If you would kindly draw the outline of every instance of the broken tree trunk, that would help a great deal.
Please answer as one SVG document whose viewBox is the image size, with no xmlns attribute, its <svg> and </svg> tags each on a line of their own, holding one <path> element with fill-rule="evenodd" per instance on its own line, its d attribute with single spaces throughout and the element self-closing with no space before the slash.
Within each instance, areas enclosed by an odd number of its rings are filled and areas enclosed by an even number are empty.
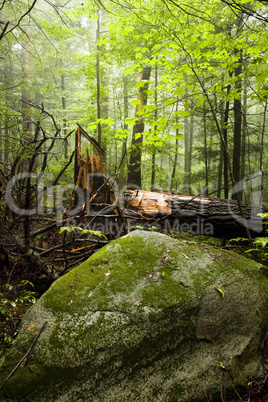
<svg viewBox="0 0 268 402">
<path fill-rule="evenodd" d="M 75 166 L 74 173 L 75 190 L 73 193 L 71 204 L 67 206 L 62 215 L 61 219 L 65 226 L 80 227 L 88 230 L 100 232 L 108 238 L 113 238 L 113 231 L 120 235 L 123 229 L 118 227 L 117 221 L 118 217 L 116 198 L 115 193 L 109 181 L 105 176 L 105 164 L 101 160 L 101 156 L 105 155 L 104 151 L 96 140 L 88 135 L 86 131 L 78 124 L 78 128 L 76 132 Z M 86 138 L 97 151 L 99 155 L 89 155 L 88 147 L 86 150 L 86 155 L 82 155 L 82 136 Z M 79 238 L 76 242 L 83 239 Z M 89 232 L 89 237 L 92 235 Z"/>
<path fill-rule="evenodd" d="M 84 209 L 98 211 L 108 205 L 113 205 L 115 197 L 113 190 L 105 176 L 105 164 L 101 160 L 100 155 L 105 155 L 105 153 L 96 140 L 89 136 L 82 127 L 78 123 L 78 128 L 76 134 L 76 148 L 75 171 L 75 180 L 76 190 L 78 187 L 84 191 Z M 86 157 L 83 157 L 81 143 L 81 135 L 83 135 L 92 145 L 98 151 L 99 155 L 93 155 L 89 156 L 88 148 L 86 148 Z"/>
<path fill-rule="evenodd" d="M 101 162 L 99 155 L 89 155 L 87 150 L 86 160 L 82 155 L 78 158 L 79 164 L 79 171 L 76 183 L 76 188 L 79 187 L 84 190 L 84 195 L 86 200 L 86 204 L 87 210 L 98 210 L 108 205 L 114 204 L 115 199 L 115 195 L 113 190 L 108 181 L 105 177 L 105 164 Z"/>
<path fill-rule="evenodd" d="M 243 225 L 243 220 L 239 212 L 237 202 L 233 200 L 176 194 L 165 192 L 155 192 L 136 190 L 125 190 L 125 198 L 126 208 L 138 212 L 148 221 L 169 232 L 175 231 L 180 232 L 189 232 L 193 234 L 199 234 L 220 237 L 234 238 L 240 236 L 246 237 L 246 231 Z M 250 231 L 255 235 L 261 235 L 263 230 L 262 218 L 256 215 L 263 211 L 261 205 L 251 205 L 243 203 L 243 208 L 246 220 Z"/>
</svg>

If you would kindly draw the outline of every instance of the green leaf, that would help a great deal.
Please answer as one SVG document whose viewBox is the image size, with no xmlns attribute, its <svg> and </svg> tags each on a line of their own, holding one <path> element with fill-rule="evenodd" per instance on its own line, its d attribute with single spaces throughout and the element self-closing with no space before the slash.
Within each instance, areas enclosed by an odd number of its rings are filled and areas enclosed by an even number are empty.
<svg viewBox="0 0 268 402">
<path fill-rule="evenodd" d="M 128 126 L 134 126 L 136 122 L 138 119 L 136 118 L 127 118 L 126 117 L 125 122 Z"/>
<path fill-rule="evenodd" d="M 268 213 L 258 213 L 257 216 L 260 216 L 262 218 L 268 218 Z"/>
<path fill-rule="evenodd" d="M 108 125 L 110 128 L 114 123 L 114 121 L 110 118 L 108 119 L 100 119 L 101 124 L 106 125 Z"/>
<path fill-rule="evenodd" d="M 175 111 L 174 114 L 175 115 L 182 117 L 188 117 L 190 115 L 189 111 L 185 110 L 177 110 L 179 111 Z"/>
<path fill-rule="evenodd" d="M 249 240 L 247 238 L 237 237 L 238 238 L 233 238 L 228 241 L 232 242 L 247 241 Z"/>
<path fill-rule="evenodd" d="M 179 124 L 175 124 L 173 127 L 174 130 L 183 128 L 183 124 L 177 123 Z M 183 135 L 182 136 L 183 138 Z"/>
<path fill-rule="evenodd" d="M 164 56 L 168 56 L 170 53 L 170 51 L 166 49 L 164 49 L 163 48 L 162 53 Z"/>
<path fill-rule="evenodd" d="M 134 101 L 133 99 L 131 103 L 135 106 L 140 105 L 141 105 L 141 103 L 140 99 L 134 99 Z"/>
<path fill-rule="evenodd" d="M 260 246 L 264 248 L 267 246 L 268 242 L 268 238 L 266 237 L 257 237 L 259 238 L 255 238 L 253 241 L 254 246 Z"/>
<path fill-rule="evenodd" d="M 244 253 L 249 253 L 249 254 L 254 251 L 255 252 L 256 251 L 260 251 L 257 249 L 258 248 L 254 249 L 245 250 Z"/>
<path fill-rule="evenodd" d="M 183 139 L 184 135 L 182 134 L 178 134 L 174 137 L 179 140 Z"/>
<path fill-rule="evenodd" d="M 138 53 L 136 53 L 136 59 L 138 60 L 142 60 L 143 56 L 144 55 L 140 52 Z"/>
<path fill-rule="evenodd" d="M 74 229 L 74 227 L 61 227 L 59 231 L 59 234 L 64 233 L 62 232 L 68 231 L 70 234 Z"/>
</svg>

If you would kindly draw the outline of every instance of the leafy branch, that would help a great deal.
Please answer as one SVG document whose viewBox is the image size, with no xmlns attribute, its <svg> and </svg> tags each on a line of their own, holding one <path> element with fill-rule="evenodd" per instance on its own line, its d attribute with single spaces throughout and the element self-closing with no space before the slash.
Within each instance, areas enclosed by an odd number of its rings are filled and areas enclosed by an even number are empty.
<svg viewBox="0 0 268 402">
<path fill-rule="evenodd" d="M 99 237 L 103 237 L 102 236 L 107 240 L 107 237 L 99 231 L 84 229 L 80 227 L 76 226 L 72 227 L 61 227 L 59 231 L 59 234 L 66 232 L 71 233 L 78 230 L 79 232 L 80 230 L 82 234 L 92 234 Z"/>
</svg>

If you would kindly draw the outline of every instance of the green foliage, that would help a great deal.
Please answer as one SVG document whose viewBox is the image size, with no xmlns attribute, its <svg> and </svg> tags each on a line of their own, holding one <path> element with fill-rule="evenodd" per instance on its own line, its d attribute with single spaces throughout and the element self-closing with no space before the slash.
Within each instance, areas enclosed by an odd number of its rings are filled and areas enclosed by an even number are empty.
<svg viewBox="0 0 268 402">
<path fill-rule="evenodd" d="M 268 251 L 268 238 L 267 236 L 265 237 L 256 237 L 252 239 L 252 241 L 254 248 L 249 248 L 243 252 L 249 255 L 255 259 L 263 263 L 267 263 Z M 261 217 L 264 220 L 263 223 L 266 227 L 265 231 L 268 235 L 268 229 L 267 225 L 268 221 L 268 213 L 258 213 L 257 215 Z M 242 243 L 240 242 L 248 243 L 248 239 L 239 237 L 237 238 L 230 239 L 230 242 L 235 242 Z"/>
<path fill-rule="evenodd" d="M 253 244 L 258 248 L 258 247 L 265 248 L 267 247 L 268 242 L 268 238 L 266 237 L 258 237 L 253 240 Z"/>
<path fill-rule="evenodd" d="M 27 280 L 23 280 L 17 285 L 6 284 L 2 287 L 4 288 L 2 292 L 0 292 L 0 312 L 1 320 L 0 343 L 0 347 L 5 348 L 10 346 L 14 339 L 17 333 L 16 326 L 16 322 L 20 320 L 22 315 L 27 307 L 35 303 L 37 295 L 33 290 L 29 290 L 29 287 L 34 287 L 33 283 Z M 19 312 L 23 310 L 23 313 Z"/>
<path fill-rule="evenodd" d="M 13 313 L 9 310 L 10 306 L 14 308 L 16 308 L 24 304 L 34 304 L 36 301 L 36 293 L 33 291 L 24 289 L 24 287 L 29 285 L 32 287 L 34 286 L 33 283 L 27 280 L 22 280 L 21 283 L 16 286 L 16 289 L 18 294 L 15 300 L 10 300 L 4 297 L 3 293 L 0 293 L 1 298 L 0 305 L 0 314 L 11 317 Z M 15 285 L 5 284 L 4 286 L 9 292 L 15 290 Z"/>
<path fill-rule="evenodd" d="M 103 238 L 107 239 L 107 237 L 99 231 L 85 229 L 80 227 L 74 226 L 76 227 L 61 227 L 59 231 L 59 234 L 66 232 L 71 233 L 77 231 L 81 232 L 81 234 L 91 234 L 95 236 L 101 237 L 105 237 Z"/>
<path fill-rule="evenodd" d="M 208 104 L 209 99 L 218 121 L 222 120 L 226 103 L 230 101 L 230 119 L 227 136 L 228 145 L 233 143 L 234 100 L 243 98 L 248 108 L 244 119 L 248 126 L 248 139 L 246 143 L 244 169 L 246 177 L 259 168 L 261 131 L 265 129 L 264 146 L 267 146 L 265 103 L 268 99 L 267 40 L 267 30 L 259 20 L 242 13 L 238 16 L 220 0 L 201 3 L 193 10 L 192 2 L 188 0 L 179 8 L 170 1 L 168 7 L 159 0 L 147 1 L 146 6 L 135 0 L 125 8 L 114 2 L 108 2 L 100 12 L 101 33 L 98 44 L 100 50 L 101 106 L 101 119 L 97 119 L 96 57 L 97 49 L 97 5 L 93 2 L 83 2 L 79 4 L 68 2 L 55 13 L 48 3 L 41 0 L 42 7 L 33 10 L 31 24 L 22 31 L 15 30 L 8 40 L 3 39 L 0 51 L 0 90 L 1 120 L 3 124 L 0 145 L 3 166 L 11 166 L 21 151 L 27 158 L 32 151 L 18 142 L 23 138 L 20 110 L 9 106 L 18 102 L 24 89 L 28 90 L 31 101 L 44 106 L 54 114 L 62 130 L 61 137 L 65 136 L 64 127 L 73 129 L 77 121 L 96 139 L 98 123 L 101 124 L 104 146 L 107 152 L 107 172 L 112 172 L 119 166 L 125 147 L 128 152 L 121 172 L 124 177 L 129 156 L 132 127 L 136 123 L 135 110 L 141 105 L 137 95 L 138 89 L 149 84 L 147 105 L 136 113 L 145 124 L 142 146 L 142 181 L 149 189 L 152 172 L 151 166 L 152 156 L 156 154 L 155 166 L 156 182 L 163 184 L 166 191 L 170 188 L 172 165 L 175 160 L 175 143 L 179 140 L 179 155 L 174 182 L 179 191 L 186 177 L 196 189 L 206 184 L 204 177 L 206 167 L 210 188 L 214 191 L 218 184 L 217 170 L 221 162 L 220 140 L 216 131 L 214 118 Z M 5 2 L 3 9 L 3 20 L 14 21 L 19 14 L 27 10 L 27 1 L 15 3 Z M 50 172 L 56 176 L 66 160 L 61 147 L 51 154 Z M 234 73 L 239 61 L 241 48 L 243 50 L 242 91 L 237 88 L 237 78 Z M 146 66 L 152 66 L 151 82 L 140 81 L 140 72 Z M 193 131 L 192 145 L 188 149 L 186 144 L 190 135 L 188 120 L 192 119 Z M 75 146 L 73 137 L 68 140 L 68 154 L 72 152 Z M 71 182 L 72 164 L 64 179 L 64 183 Z M 191 174 L 184 169 L 186 159 L 191 159 Z M 251 3 L 252 13 L 259 4 Z M 4 132 L 4 127 L 10 128 L 8 137 Z M 209 140 L 204 144 L 205 129 Z M 31 112 L 29 116 L 36 122 L 37 118 Z M 49 131 L 49 125 L 45 119 L 45 130 Z M 267 159 L 264 155 L 264 165 L 267 169 Z M 239 29 L 238 24 L 242 18 L 243 24 Z"/>
<path fill-rule="evenodd" d="M 248 242 L 248 239 L 247 238 L 237 237 L 238 238 L 233 238 L 228 241 L 232 242 Z"/>
</svg>

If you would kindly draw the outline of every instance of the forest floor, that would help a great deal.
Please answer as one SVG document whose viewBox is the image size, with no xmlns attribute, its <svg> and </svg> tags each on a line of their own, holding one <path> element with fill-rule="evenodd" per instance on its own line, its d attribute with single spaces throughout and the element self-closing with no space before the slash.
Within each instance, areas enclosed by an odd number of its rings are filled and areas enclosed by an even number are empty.
<svg viewBox="0 0 268 402">
<path fill-rule="evenodd" d="M 225 402 L 234 402 L 238 401 L 249 402 L 268 402 L 268 338 L 267 338 L 264 345 L 262 353 L 262 368 L 263 372 L 260 378 L 254 381 L 249 384 L 248 389 L 245 393 L 238 394 L 236 398 L 229 399 Z"/>
</svg>

